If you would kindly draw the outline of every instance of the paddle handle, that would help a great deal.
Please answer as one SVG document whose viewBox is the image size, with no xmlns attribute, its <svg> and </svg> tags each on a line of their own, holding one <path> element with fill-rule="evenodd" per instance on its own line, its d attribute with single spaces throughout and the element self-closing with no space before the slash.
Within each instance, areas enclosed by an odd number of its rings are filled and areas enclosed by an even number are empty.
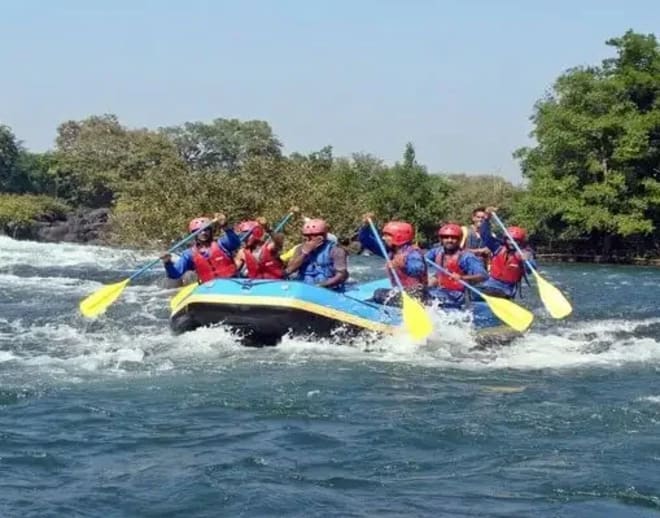
<svg viewBox="0 0 660 518">
<path fill-rule="evenodd" d="M 283 218 L 280 221 L 276 226 L 274 230 L 269 234 L 269 240 L 272 239 L 272 234 L 276 234 L 276 233 L 280 232 L 294 214 L 294 213 L 295 212 L 291 211 Z"/>
<path fill-rule="evenodd" d="M 534 274 L 538 273 L 537 272 L 528 259 L 525 258 L 525 256 L 517 243 L 512 237 L 504 224 L 500 219 L 495 212 L 491 212 L 491 215 L 495 220 L 501 228 L 507 237 L 513 245 L 516 251 L 518 252 L 525 263 Z"/>
<path fill-rule="evenodd" d="M 452 274 L 448 270 L 427 258 L 428 257 L 424 257 L 425 261 L 431 266 L 435 268 L 445 274 L 449 275 Z M 482 295 L 480 291 L 465 281 L 461 279 L 455 279 L 462 285 L 474 293 L 480 296 Z"/>
<path fill-rule="evenodd" d="M 386 261 L 388 261 L 388 266 L 397 285 L 403 293 L 404 289 L 400 279 L 394 268 L 389 265 L 389 260 L 387 252 L 384 244 L 371 218 L 367 218 L 369 224 L 375 239 Z"/>
<path fill-rule="evenodd" d="M 168 249 L 167 254 L 173 253 L 173 252 L 193 239 L 199 234 L 217 222 L 217 219 L 213 219 L 207 224 L 201 227 L 178 242 Z M 160 261 L 160 258 L 157 258 L 147 264 L 135 272 L 130 276 L 128 280 L 133 280 L 141 275 L 152 267 Z"/>
</svg>

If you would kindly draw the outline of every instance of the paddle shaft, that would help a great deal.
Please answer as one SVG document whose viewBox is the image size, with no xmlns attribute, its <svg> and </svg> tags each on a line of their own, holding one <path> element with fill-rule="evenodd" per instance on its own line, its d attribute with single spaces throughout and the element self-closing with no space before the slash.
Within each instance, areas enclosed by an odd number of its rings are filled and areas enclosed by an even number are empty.
<svg viewBox="0 0 660 518">
<path fill-rule="evenodd" d="M 214 219 L 206 225 L 200 228 L 175 244 L 165 253 L 169 254 L 172 253 L 182 246 L 189 242 L 202 232 L 217 222 L 218 220 Z M 160 261 L 160 258 L 157 258 L 147 264 L 132 274 L 128 279 L 129 281 L 133 280 L 141 275 L 152 267 Z"/>
<path fill-rule="evenodd" d="M 512 237 L 503 223 L 499 218 L 495 212 L 492 212 L 491 215 L 495 220 L 501 228 L 507 237 L 513 245 L 515 249 L 520 255 L 526 265 L 533 273 L 537 273 L 535 269 L 529 260 L 525 258 L 525 256 L 517 243 Z"/>
<path fill-rule="evenodd" d="M 292 211 L 287 214 L 276 226 L 274 230 L 270 233 L 267 241 L 272 239 L 272 234 L 279 233 L 293 215 L 295 213 Z"/>
<path fill-rule="evenodd" d="M 388 263 L 388 266 L 397 285 L 403 293 L 404 289 L 400 279 L 394 268 L 389 264 L 389 257 L 384 244 L 371 218 L 368 218 L 368 222 L 376 241 L 378 244 L 382 254 L 385 259 Z"/>
</svg>

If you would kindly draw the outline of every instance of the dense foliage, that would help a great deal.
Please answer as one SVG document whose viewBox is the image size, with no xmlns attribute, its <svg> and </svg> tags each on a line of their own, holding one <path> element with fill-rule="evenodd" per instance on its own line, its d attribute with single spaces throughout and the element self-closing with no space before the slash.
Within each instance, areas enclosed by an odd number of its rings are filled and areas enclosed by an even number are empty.
<svg viewBox="0 0 660 518">
<path fill-rule="evenodd" d="M 625 247 L 624 239 L 644 237 L 653 242 L 658 240 L 660 220 L 660 48 L 655 36 L 637 34 L 629 31 L 622 37 L 609 40 L 607 44 L 616 50 L 616 57 L 604 60 L 600 67 L 582 67 L 571 69 L 557 79 L 551 92 L 537 103 L 533 117 L 536 147 L 517 150 L 524 176 L 529 180 L 527 191 L 516 208 L 521 221 L 546 240 L 588 238 L 607 253 L 616 239 Z"/>
<path fill-rule="evenodd" d="M 32 226 L 37 219 L 44 218 L 56 219 L 59 217 L 63 217 L 69 209 L 67 205 L 49 196 L 35 195 L 0 194 L 0 230 L 3 230 L 11 235 Z"/>
<path fill-rule="evenodd" d="M 296 204 L 304 215 L 325 217 L 339 235 L 351 236 L 365 211 L 374 211 L 380 220 L 399 218 L 415 222 L 420 240 L 431 239 L 440 221 L 468 222 L 472 208 L 479 205 L 497 205 L 509 221 L 527 225 L 537 245 L 565 246 L 597 252 L 635 247 L 637 252 L 652 249 L 660 240 L 660 50 L 656 37 L 629 32 L 607 42 L 616 55 L 597 66 L 572 68 L 559 77 L 549 93 L 535 104 L 533 116 L 535 146 L 516 150 L 527 186 L 517 187 L 497 176 L 431 174 L 416 159 L 413 144 L 406 144 L 400 161 L 390 166 L 368 153 L 336 158 L 330 146 L 308 155 L 282 153 L 282 144 L 267 122 L 218 119 L 153 130 L 125 128 L 114 115 L 93 116 L 79 121 L 66 121 L 58 127 L 55 149 L 42 154 L 27 152 L 8 127 L 0 125 L 0 192 L 27 195 L 46 195 L 75 207 L 111 207 L 114 237 L 123 244 L 163 244 L 181 235 L 190 216 L 224 211 L 234 220 L 263 215 L 275 222 Z M 17 198 L 2 196 L 0 214 L 9 218 Z M 30 212 L 47 198 L 27 198 L 21 218 Z"/>
</svg>

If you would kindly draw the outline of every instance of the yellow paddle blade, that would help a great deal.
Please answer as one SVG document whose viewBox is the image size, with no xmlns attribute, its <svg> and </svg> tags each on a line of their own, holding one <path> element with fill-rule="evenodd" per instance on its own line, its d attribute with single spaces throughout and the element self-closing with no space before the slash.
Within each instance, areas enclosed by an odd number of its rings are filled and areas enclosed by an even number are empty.
<svg viewBox="0 0 660 518">
<path fill-rule="evenodd" d="M 280 259 L 284 262 L 287 262 L 291 260 L 296 251 L 300 245 L 295 245 L 285 252 L 280 255 Z"/>
<path fill-rule="evenodd" d="M 107 308 L 118 298 L 130 281 L 130 279 L 127 279 L 118 283 L 107 285 L 92 294 L 80 302 L 79 307 L 80 311 L 85 317 L 92 318 L 104 313 Z"/>
<path fill-rule="evenodd" d="M 180 289 L 178 293 L 170 300 L 170 309 L 173 310 L 186 298 L 190 295 L 199 284 L 194 282 L 188 285 L 187 285 Z"/>
<path fill-rule="evenodd" d="M 422 340 L 428 337 L 433 332 L 433 326 L 431 320 L 424 307 L 419 301 L 410 297 L 407 293 L 403 292 L 402 306 L 403 320 L 406 327 L 413 339 L 418 340 Z"/>
<path fill-rule="evenodd" d="M 534 316 L 531 312 L 524 308 L 507 299 L 496 297 L 488 296 L 482 293 L 481 295 L 492 311 L 500 320 L 513 329 L 520 332 L 526 331 L 533 322 Z"/>
<path fill-rule="evenodd" d="M 536 280 L 541 300 L 553 318 L 560 319 L 569 315 L 572 311 L 572 306 L 559 289 L 543 278 L 534 269 L 533 273 Z"/>
</svg>

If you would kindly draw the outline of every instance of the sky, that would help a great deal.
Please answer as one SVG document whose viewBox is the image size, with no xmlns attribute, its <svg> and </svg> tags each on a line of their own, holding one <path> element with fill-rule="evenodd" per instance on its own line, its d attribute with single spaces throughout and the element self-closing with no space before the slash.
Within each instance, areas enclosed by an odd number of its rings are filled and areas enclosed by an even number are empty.
<svg viewBox="0 0 660 518">
<path fill-rule="evenodd" d="M 126 127 L 159 127 L 218 118 L 260 119 L 268 121 L 288 152 L 310 153 L 330 144 L 336 157 L 358 152 L 371 153 L 391 163 L 401 159 L 406 142 L 414 142 L 418 161 L 434 172 L 502 175 L 517 184 L 521 181 L 519 166 L 511 155 L 516 148 L 534 143 L 529 137 L 534 103 L 550 89 L 555 79 L 569 67 L 597 64 L 614 53 L 604 42 L 630 29 L 647 34 L 660 30 L 660 1 L 560 0 L 544 1 L 504 0 L 265 0 L 203 1 L 131 0 L 94 1 L 4 0 L 0 12 L 0 124 L 8 125 L 28 149 L 40 152 L 53 147 L 57 125 L 66 120 L 81 119 L 94 114 L 115 113 Z"/>
</svg>

